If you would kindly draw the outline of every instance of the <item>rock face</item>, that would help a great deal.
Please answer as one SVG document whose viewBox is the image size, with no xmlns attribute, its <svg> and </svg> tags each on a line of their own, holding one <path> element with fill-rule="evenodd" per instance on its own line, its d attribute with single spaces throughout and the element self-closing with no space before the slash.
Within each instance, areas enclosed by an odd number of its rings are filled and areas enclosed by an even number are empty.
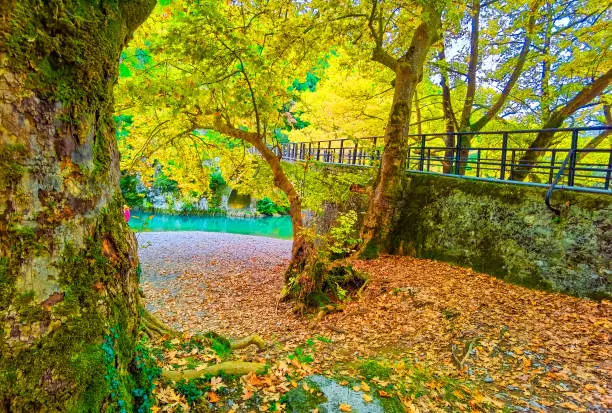
<svg viewBox="0 0 612 413">
<path fill-rule="evenodd" d="M 112 86 L 117 76 L 117 62 L 125 42 L 154 6 L 152 0 L 131 0 L 91 3 L 56 1 L 52 3 L 24 0 L 16 2 L 4 2 L 0 10 L 0 51 L 0 407 L 4 411 L 119 411 L 138 402 L 132 393 L 137 385 L 134 360 L 139 319 L 139 304 L 136 243 L 122 216 L 117 147 L 113 120 Z"/>
<path fill-rule="evenodd" d="M 548 210 L 544 202 L 546 189 L 512 184 L 502 184 L 439 176 L 409 174 L 404 191 L 404 204 L 399 221 L 390 236 L 391 250 L 397 253 L 452 262 L 500 277 L 505 280 L 539 288 L 592 297 L 612 297 L 612 197 L 608 194 L 591 194 L 572 191 L 556 191 L 551 203 L 561 209 L 560 218 Z"/>
<path fill-rule="evenodd" d="M 237 194 L 237 191 L 226 185 L 218 187 L 207 197 L 184 197 L 178 189 L 165 190 L 154 185 L 147 187 L 142 182 L 140 176 L 136 175 L 135 193 L 130 193 L 136 197 L 140 197 L 136 204 L 132 203 L 132 207 L 149 211 L 168 214 L 196 214 L 218 213 L 234 216 L 253 216 L 256 212 L 257 199 L 248 195 Z M 161 174 L 161 166 L 155 173 Z M 124 196 L 128 197 L 124 192 Z"/>
</svg>

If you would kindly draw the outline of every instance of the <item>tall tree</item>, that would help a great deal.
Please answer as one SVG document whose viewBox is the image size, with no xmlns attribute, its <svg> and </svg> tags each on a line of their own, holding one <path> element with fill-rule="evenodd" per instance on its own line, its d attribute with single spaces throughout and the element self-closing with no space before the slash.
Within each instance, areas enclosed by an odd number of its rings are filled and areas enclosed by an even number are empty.
<svg viewBox="0 0 612 413">
<path fill-rule="evenodd" d="M 387 238 L 397 216 L 396 212 L 400 206 L 401 189 L 406 165 L 406 154 L 408 146 L 408 135 L 414 96 L 418 83 L 422 80 L 424 64 L 431 47 L 440 37 L 442 5 L 435 3 L 423 2 L 419 23 L 414 31 L 408 48 L 397 58 L 385 48 L 388 44 L 388 24 L 394 20 L 385 15 L 383 7 L 387 5 L 383 2 L 373 1 L 368 20 L 369 33 L 374 42 L 372 59 L 395 73 L 393 101 L 385 132 L 385 146 L 377 179 L 370 200 L 366 217 L 361 234 L 363 243 L 362 252 L 364 256 L 374 256 L 386 248 Z M 392 15 L 399 9 L 392 9 Z"/>
<path fill-rule="evenodd" d="M 144 26 L 138 36 L 147 39 L 148 46 L 137 39 L 137 47 L 151 52 L 152 62 L 138 72 L 139 77 L 124 80 L 126 113 L 135 112 L 134 121 L 146 137 L 153 133 L 166 134 L 169 138 L 146 141 L 154 147 L 166 145 L 177 146 L 182 141 L 193 139 L 193 131 L 208 131 L 197 137 L 206 141 L 211 130 L 238 140 L 256 149 L 269 167 L 274 185 L 286 194 L 293 227 L 292 261 L 287 276 L 301 272 L 307 264 L 307 258 L 313 249 L 303 231 L 302 201 L 294 184 L 283 168 L 282 157 L 277 145 L 281 130 L 286 124 L 286 108 L 296 98 L 291 84 L 297 79 L 303 79 L 328 51 L 327 47 L 321 50 L 316 39 L 319 30 L 310 24 L 311 14 L 305 5 L 299 2 L 273 1 L 254 2 L 247 4 L 218 4 L 177 2 L 156 12 L 151 23 Z M 135 162 L 151 162 L 136 153 Z M 150 126 L 148 119 L 155 120 Z"/>
<path fill-rule="evenodd" d="M 125 43 L 154 6 L 153 0 L 128 0 L 92 2 L 23 0 L 1 2 L 0 7 L 0 186 L 0 379 L 0 411 L 125 411 L 141 401 L 131 393 L 137 384 L 131 375 L 135 370 L 135 343 L 139 322 L 139 306 L 136 243 L 122 216 L 117 147 L 115 141 L 112 88 L 116 80 L 119 56 Z"/>
</svg>

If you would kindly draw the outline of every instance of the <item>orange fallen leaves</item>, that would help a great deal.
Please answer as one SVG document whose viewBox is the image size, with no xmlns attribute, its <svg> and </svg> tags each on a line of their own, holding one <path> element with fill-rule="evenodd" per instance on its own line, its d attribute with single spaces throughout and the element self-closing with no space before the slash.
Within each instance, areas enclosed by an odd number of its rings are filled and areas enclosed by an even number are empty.
<svg viewBox="0 0 612 413">
<path fill-rule="evenodd" d="M 339 410 L 342 412 L 352 412 L 352 408 L 351 405 L 343 403 L 339 405 Z"/>
<path fill-rule="evenodd" d="M 207 400 L 211 403 L 216 403 L 220 401 L 220 399 L 216 392 L 215 392 L 212 391 L 207 393 Z"/>
</svg>

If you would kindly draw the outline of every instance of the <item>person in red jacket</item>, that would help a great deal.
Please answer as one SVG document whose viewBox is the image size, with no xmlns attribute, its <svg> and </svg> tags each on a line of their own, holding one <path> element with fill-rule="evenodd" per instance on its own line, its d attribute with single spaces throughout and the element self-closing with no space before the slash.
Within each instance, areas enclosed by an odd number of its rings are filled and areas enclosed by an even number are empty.
<svg viewBox="0 0 612 413">
<path fill-rule="evenodd" d="M 123 212 L 126 222 L 129 222 L 131 215 L 130 209 L 128 205 L 123 205 Z"/>
</svg>

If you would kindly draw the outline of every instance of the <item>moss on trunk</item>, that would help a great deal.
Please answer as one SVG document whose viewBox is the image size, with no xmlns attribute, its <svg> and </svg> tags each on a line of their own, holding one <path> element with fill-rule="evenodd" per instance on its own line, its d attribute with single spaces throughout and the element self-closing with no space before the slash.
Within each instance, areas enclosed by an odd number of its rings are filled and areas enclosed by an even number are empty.
<svg viewBox="0 0 612 413">
<path fill-rule="evenodd" d="M 136 243 L 120 211 L 118 156 L 112 119 L 112 86 L 116 79 L 119 54 L 132 32 L 155 5 L 152 0 L 133 0 L 89 2 L 80 0 L 8 1 L 0 6 L 0 50 L 0 411 L 129 411 L 134 405 L 133 391 L 137 392 L 135 353 L 139 318 Z"/>
</svg>

